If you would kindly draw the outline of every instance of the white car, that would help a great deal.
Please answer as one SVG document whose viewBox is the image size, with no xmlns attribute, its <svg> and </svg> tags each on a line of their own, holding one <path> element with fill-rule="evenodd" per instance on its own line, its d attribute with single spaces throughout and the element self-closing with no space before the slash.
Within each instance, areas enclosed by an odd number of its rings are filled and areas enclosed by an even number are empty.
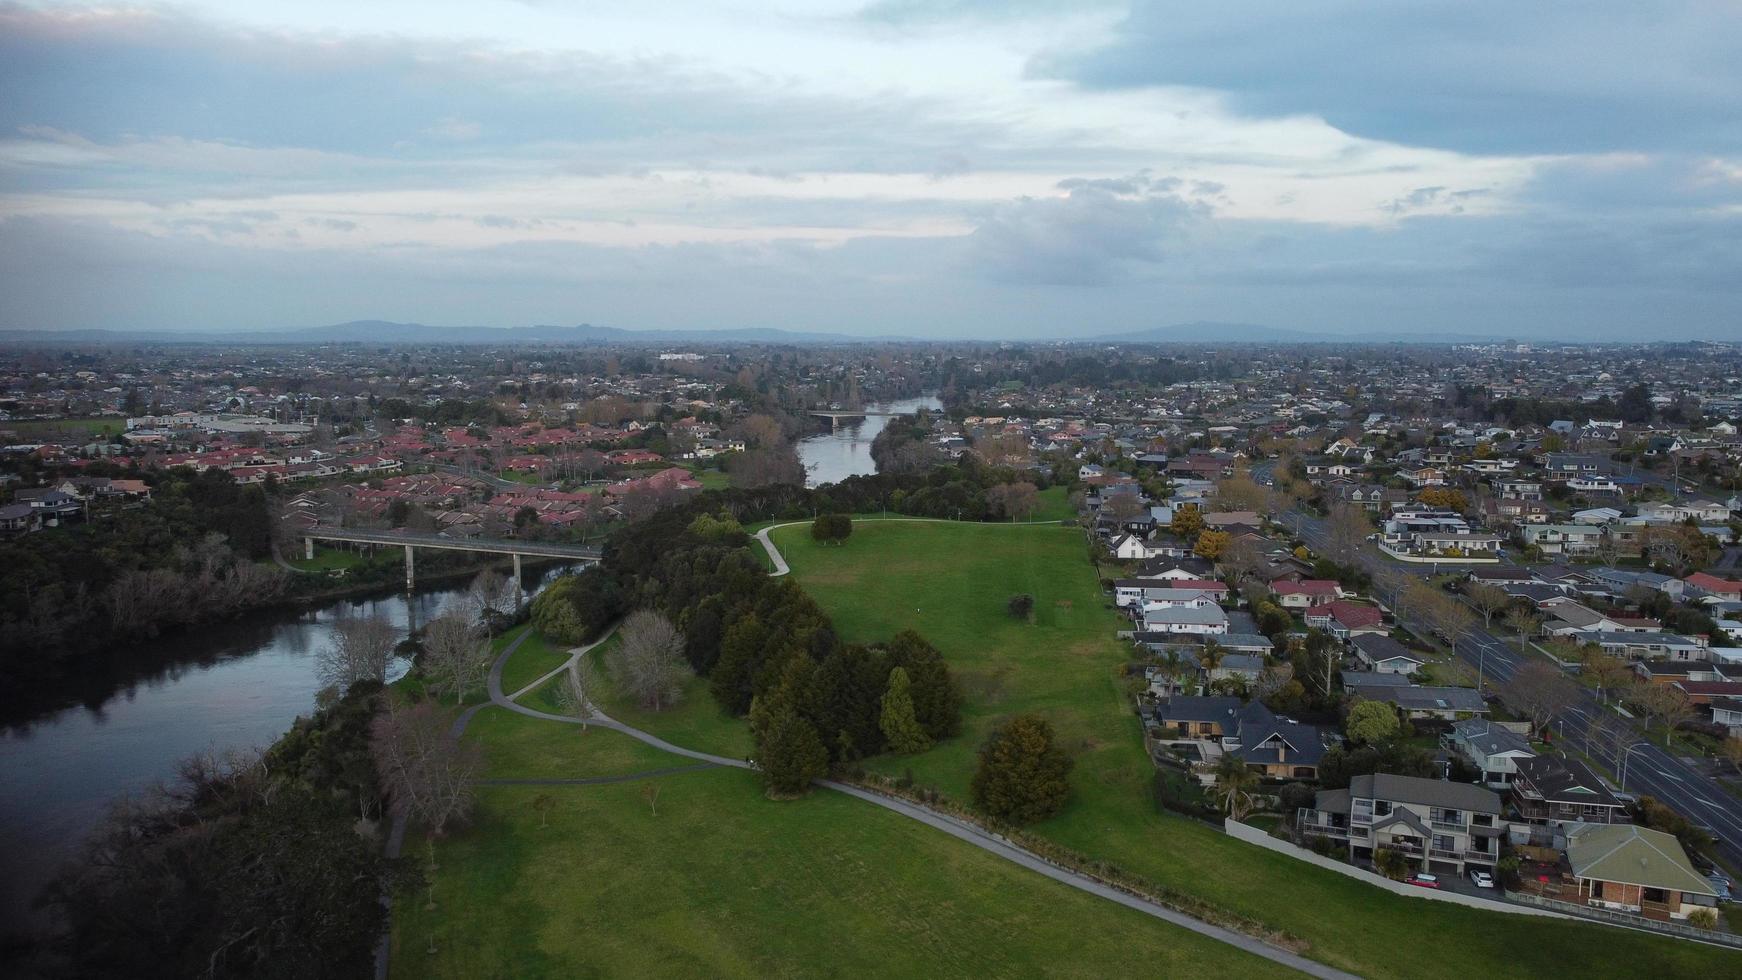
<svg viewBox="0 0 1742 980">
<path fill-rule="evenodd" d="M 1490 889 L 1494 887 L 1494 879 L 1490 873 L 1482 870 L 1470 870 L 1469 875 L 1472 882 L 1478 887 Z"/>
</svg>

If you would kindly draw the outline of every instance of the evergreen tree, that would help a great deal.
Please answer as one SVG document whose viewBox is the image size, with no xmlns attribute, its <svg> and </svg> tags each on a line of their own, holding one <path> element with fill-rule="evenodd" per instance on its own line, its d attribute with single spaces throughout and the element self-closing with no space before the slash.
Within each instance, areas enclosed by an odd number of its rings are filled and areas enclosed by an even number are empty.
<svg viewBox="0 0 1742 980">
<path fill-rule="evenodd" d="M 727 628 L 721 646 L 719 658 L 711 673 L 711 692 L 716 701 L 722 708 L 735 715 L 742 715 L 749 709 L 753 694 L 754 671 L 767 638 L 767 633 L 759 617 L 753 612 L 739 618 Z"/>
<path fill-rule="evenodd" d="M 813 669 L 808 659 L 795 659 L 786 666 L 780 683 L 765 697 L 759 697 L 753 702 L 750 712 L 751 727 L 757 741 L 759 763 L 769 795 L 780 797 L 802 794 L 812 781 L 828 773 L 829 754 L 813 723 L 800 712 L 799 707 L 810 694 Z"/>
<path fill-rule="evenodd" d="M 1062 807 L 1069 794 L 1068 775 L 1074 763 L 1056 744 L 1051 725 L 1037 715 L 1019 715 L 998 726 L 979 751 L 979 764 L 971 783 L 971 792 L 975 805 L 989 816 L 1019 824 L 1026 824 L 1052 815 Z"/>
<path fill-rule="evenodd" d="M 880 699 L 886 686 L 889 669 L 881 652 L 860 644 L 839 648 L 822 660 L 815 673 L 815 704 L 811 714 L 819 731 L 836 733 L 836 741 L 831 747 L 836 763 L 842 763 L 879 754 L 884 750 L 884 739 L 880 724 Z M 845 750 L 842 735 L 851 743 L 851 752 Z"/>
<path fill-rule="evenodd" d="M 881 700 L 880 728 L 891 750 L 900 754 L 911 754 L 924 751 L 931 746 L 932 741 L 915 717 L 909 679 L 906 670 L 897 666 L 890 672 L 887 690 Z"/>
<path fill-rule="evenodd" d="M 907 630 L 895 635 L 888 647 L 890 666 L 903 668 L 909 676 L 916 717 L 928 736 L 935 741 L 950 737 L 960 732 L 962 695 L 940 652 L 914 631 Z"/>
</svg>

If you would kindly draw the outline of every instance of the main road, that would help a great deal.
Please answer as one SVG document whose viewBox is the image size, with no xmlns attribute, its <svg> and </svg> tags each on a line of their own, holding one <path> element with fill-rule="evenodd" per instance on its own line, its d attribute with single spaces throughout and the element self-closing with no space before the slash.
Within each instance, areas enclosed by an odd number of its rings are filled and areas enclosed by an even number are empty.
<svg viewBox="0 0 1742 980">
<path fill-rule="evenodd" d="M 1592 690 L 1580 684 L 1576 701 L 1553 718 L 1548 726 L 1557 739 L 1578 746 L 1617 774 L 1626 771 L 1625 790 L 1652 795 L 1692 821 L 1715 830 L 1719 849 L 1732 864 L 1742 868 L 1742 804 L 1693 764 L 1639 733 L 1633 722 L 1599 701 Z M 1478 627 L 1458 641 L 1456 654 L 1473 668 L 1480 667 L 1485 677 L 1502 686 L 1524 665 L 1525 655 L 1487 630 Z M 1296 510 L 1285 516 L 1310 548 L 1322 555 L 1329 553 L 1329 536 L 1324 520 Z M 1619 722 L 1630 735 L 1619 745 L 1585 738 L 1591 727 L 1603 718 Z M 1399 567 L 1369 545 L 1364 545 L 1356 561 L 1376 579 L 1382 570 Z M 1408 613 L 1396 616 L 1400 624 L 1421 636 L 1431 635 L 1428 626 Z"/>
</svg>

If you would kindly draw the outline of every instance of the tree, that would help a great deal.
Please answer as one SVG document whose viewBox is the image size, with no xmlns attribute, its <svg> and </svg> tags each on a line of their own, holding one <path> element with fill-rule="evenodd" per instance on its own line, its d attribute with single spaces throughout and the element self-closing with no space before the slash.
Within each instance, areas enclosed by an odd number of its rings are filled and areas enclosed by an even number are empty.
<svg viewBox="0 0 1742 980">
<path fill-rule="evenodd" d="M 902 667 L 909 674 L 917 719 L 934 741 L 958 734 L 961 724 L 962 695 L 958 685 L 939 651 L 916 632 L 906 629 L 891 639 L 887 649 L 889 667 Z"/>
<path fill-rule="evenodd" d="M 1640 684 L 1634 690 L 1631 703 L 1651 717 L 1661 721 L 1664 726 L 1664 741 L 1667 748 L 1674 731 L 1678 726 L 1694 717 L 1697 710 L 1685 692 L 1670 684 Z"/>
<path fill-rule="evenodd" d="M 451 612 L 437 617 L 426 626 L 423 638 L 424 651 L 422 669 L 429 679 L 431 688 L 439 695 L 453 694 L 463 706 L 467 692 L 478 686 L 488 673 L 493 660 L 491 644 L 475 632 L 473 626 L 461 616 Z"/>
<path fill-rule="evenodd" d="M 1465 587 L 1465 594 L 1475 608 L 1483 614 L 1485 626 L 1491 628 L 1494 615 L 1504 611 L 1512 604 L 1512 597 L 1499 587 L 1483 583 L 1476 583 Z"/>
<path fill-rule="evenodd" d="M 1213 639 L 1206 638 L 1199 657 L 1199 663 L 1207 675 L 1212 674 L 1216 671 L 1227 654 L 1227 649 Z"/>
<path fill-rule="evenodd" d="M 1268 497 L 1265 490 L 1254 482 L 1245 471 L 1233 475 L 1217 482 L 1216 499 L 1220 509 L 1231 511 L 1263 511 L 1266 507 Z"/>
<path fill-rule="evenodd" d="M 1389 704 L 1380 701 L 1359 700 L 1350 709 L 1345 726 L 1346 734 L 1351 741 L 1358 744 L 1378 744 L 1387 742 L 1396 737 L 1400 728 L 1396 712 Z"/>
<path fill-rule="evenodd" d="M 1530 720 L 1534 731 L 1542 731 L 1555 715 L 1575 703 L 1578 697 L 1578 685 L 1559 669 L 1545 660 L 1533 659 L 1523 664 L 1506 684 L 1502 695 L 1507 704 Z"/>
<path fill-rule="evenodd" d="M 890 749 L 899 754 L 912 754 L 924 751 L 931 746 L 932 740 L 916 720 L 908 675 L 902 667 L 896 667 L 890 672 L 887 690 L 881 698 L 880 729 Z"/>
<path fill-rule="evenodd" d="M 452 717 L 433 702 L 425 701 L 408 706 L 398 705 L 390 698 L 371 726 L 370 748 L 381 782 L 394 809 L 427 827 L 434 836 L 442 835 L 449 824 L 466 820 L 474 804 L 476 784 L 485 766 L 479 743 L 461 740 L 451 735 Z"/>
<path fill-rule="evenodd" d="M 752 714 L 761 716 L 757 763 L 762 774 L 768 795 L 775 798 L 788 798 L 805 793 L 813 781 L 827 774 L 829 755 L 813 725 L 799 714 L 786 698 L 778 698 L 776 704 L 764 713 L 760 703 L 752 706 Z"/>
<path fill-rule="evenodd" d="M 1606 692 L 1612 693 L 1618 688 L 1627 684 L 1632 675 L 1632 668 L 1624 661 L 1608 654 L 1599 648 L 1593 648 L 1586 651 L 1582 664 L 1582 674 L 1596 681 L 1598 696 L 1601 701 Z"/>
<path fill-rule="evenodd" d="M 1468 508 L 1468 501 L 1463 491 L 1455 488 L 1447 487 L 1429 487 L 1421 492 L 1418 496 L 1420 502 L 1429 506 L 1462 512 Z"/>
<path fill-rule="evenodd" d="M 821 514 L 812 521 L 811 535 L 817 542 L 840 544 L 852 535 L 853 521 L 849 514 L 842 513 Z"/>
<path fill-rule="evenodd" d="M 972 800 L 981 811 L 996 819 L 1017 824 L 1031 823 L 1057 813 L 1068 797 L 1072 760 L 1056 745 L 1053 730 L 1049 723 L 1037 715 L 1025 714 L 1013 717 L 996 727 L 979 751 L 979 762 L 971 783 Z"/>
<path fill-rule="evenodd" d="M 494 636 L 497 615 L 513 612 L 514 601 L 518 596 L 520 582 L 510 582 L 508 577 L 492 568 L 485 568 L 473 579 L 465 600 L 488 635 Z"/>
<path fill-rule="evenodd" d="M 1521 654 L 1528 654 L 1527 641 L 1541 625 L 1542 617 L 1532 608 L 1519 606 L 1508 610 L 1504 617 L 1507 626 L 1518 634 Z"/>
<path fill-rule="evenodd" d="M 1038 490 L 1033 483 L 1024 481 L 993 486 L 986 491 L 987 504 L 997 512 L 1013 520 L 1024 520 L 1031 516 L 1038 505 Z"/>
<path fill-rule="evenodd" d="M 1258 572 L 1266 566 L 1267 560 L 1253 536 L 1248 534 L 1231 540 L 1223 550 L 1219 562 L 1227 572 L 1232 573 L 1237 582 L 1256 577 Z"/>
<path fill-rule="evenodd" d="M 638 610 L 626 619 L 620 631 L 620 642 L 611 655 L 611 669 L 618 685 L 644 708 L 658 712 L 682 699 L 685 684 L 694 673 L 684 655 L 685 643 L 682 635 L 665 615 L 649 610 Z"/>
<path fill-rule="evenodd" d="M 1235 754 L 1229 751 L 1220 757 L 1214 769 L 1215 783 L 1209 793 L 1230 818 L 1239 821 L 1250 811 L 1254 800 L 1253 793 L 1259 783 L 1259 775 Z"/>
<path fill-rule="evenodd" d="M 1199 556 L 1213 561 L 1219 559 L 1229 543 L 1231 536 L 1229 532 L 1217 530 L 1205 530 L 1199 533 L 1194 549 L 1194 553 Z"/>
<path fill-rule="evenodd" d="M 1195 541 L 1203 527 L 1202 516 L 1196 507 L 1177 506 L 1174 510 L 1170 530 L 1183 541 Z"/>
<path fill-rule="evenodd" d="M 1732 734 L 1724 740 L 1720 747 L 1719 754 L 1725 761 L 1729 762 L 1738 773 L 1742 775 L 1742 735 Z"/>
<path fill-rule="evenodd" d="M 1141 515 L 1145 509 L 1143 500 L 1139 494 L 1133 491 L 1113 493 L 1108 496 L 1104 505 L 1105 509 L 1121 524 Z"/>
<path fill-rule="evenodd" d="M 1372 521 L 1364 506 L 1344 501 L 1332 505 L 1327 522 L 1328 550 L 1333 560 L 1344 565 L 1351 565 L 1355 563 L 1367 539 L 1375 531 Z"/>
<path fill-rule="evenodd" d="M 1026 593 L 1020 593 L 1010 597 L 1007 603 L 1007 611 L 1012 618 L 1027 621 L 1032 617 L 1035 601 L 1033 595 Z"/>
<path fill-rule="evenodd" d="M 398 629 L 382 615 L 342 619 L 334 624 L 332 639 L 320 656 L 319 672 L 323 681 L 344 691 L 361 681 L 385 682 L 388 668 L 394 656 L 398 640 Z"/>
</svg>

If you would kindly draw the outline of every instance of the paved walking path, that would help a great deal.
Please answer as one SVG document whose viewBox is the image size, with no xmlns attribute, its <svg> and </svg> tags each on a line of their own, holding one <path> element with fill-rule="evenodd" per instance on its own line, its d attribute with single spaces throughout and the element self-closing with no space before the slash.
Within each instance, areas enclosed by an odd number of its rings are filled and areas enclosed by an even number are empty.
<svg viewBox="0 0 1742 980">
<path fill-rule="evenodd" d="M 1331 980 L 1353 980 L 1354 976 L 1238 932 L 1203 921 L 1054 864 L 967 821 L 850 784 L 820 779 L 818 785 L 866 801 L 948 834 L 996 856 L 1049 877 L 1054 880 L 1315 977 Z M 512 697 L 502 694 L 499 675 L 513 649 L 505 650 L 492 668 L 489 689 L 492 703 L 523 715 L 560 723 L 583 724 L 617 731 L 659 749 L 716 766 L 753 769 L 751 761 L 725 757 L 681 747 L 609 717 L 588 700 L 588 719 L 544 712 L 518 703 L 515 698 L 574 664 L 579 658 L 609 637 L 572 651 L 568 662 Z M 603 777 L 598 781 L 624 781 L 650 775 L 637 774 L 623 777 Z M 758 535 L 767 547 L 772 547 L 762 534 Z M 704 767 L 660 771 L 675 772 Z"/>
</svg>

